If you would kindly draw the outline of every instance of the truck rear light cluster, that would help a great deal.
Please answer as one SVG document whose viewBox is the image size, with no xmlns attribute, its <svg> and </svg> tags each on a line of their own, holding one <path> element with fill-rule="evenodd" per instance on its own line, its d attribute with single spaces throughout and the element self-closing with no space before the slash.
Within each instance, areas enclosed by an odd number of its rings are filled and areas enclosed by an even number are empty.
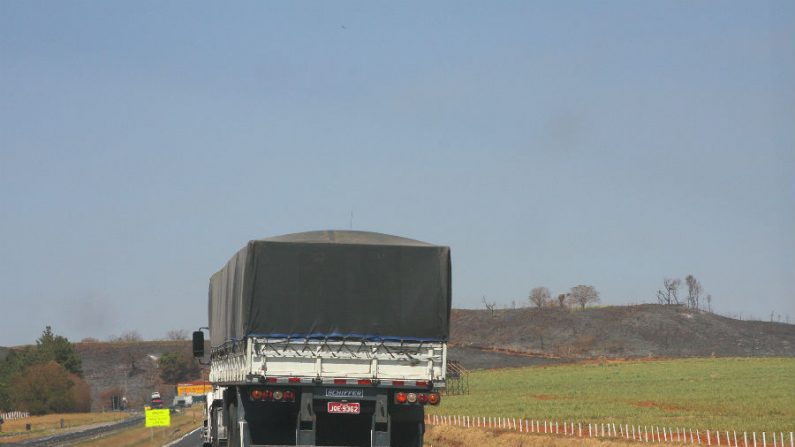
<svg viewBox="0 0 795 447">
<path fill-rule="evenodd" d="M 295 399 L 295 392 L 291 390 L 287 390 L 277 389 L 273 390 L 261 388 L 255 388 L 250 391 L 249 395 L 252 401 L 274 401 L 293 402 Z"/>
<path fill-rule="evenodd" d="M 394 402 L 397 404 L 417 404 L 426 405 L 424 404 L 438 405 L 441 399 L 439 393 L 435 392 L 428 392 L 430 393 L 420 392 L 421 393 L 399 391 L 394 394 Z"/>
</svg>

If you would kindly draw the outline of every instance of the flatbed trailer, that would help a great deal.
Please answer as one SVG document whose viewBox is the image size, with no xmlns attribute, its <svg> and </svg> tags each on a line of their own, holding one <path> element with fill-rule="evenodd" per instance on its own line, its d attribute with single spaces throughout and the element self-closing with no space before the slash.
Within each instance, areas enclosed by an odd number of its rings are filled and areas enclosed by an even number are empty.
<svg viewBox="0 0 795 447">
<path fill-rule="evenodd" d="M 204 439 L 206 446 L 308 445 L 341 446 L 421 446 L 424 432 L 424 406 L 438 405 L 445 382 L 450 299 L 449 249 L 393 236 L 358 232 L 315 232 L 251 242 L 210 280 L 210 379 L 214 391 L 208 395 Z M 203 356 L 203 332 L 194 333 L 194 353 Z"/>
</svg>

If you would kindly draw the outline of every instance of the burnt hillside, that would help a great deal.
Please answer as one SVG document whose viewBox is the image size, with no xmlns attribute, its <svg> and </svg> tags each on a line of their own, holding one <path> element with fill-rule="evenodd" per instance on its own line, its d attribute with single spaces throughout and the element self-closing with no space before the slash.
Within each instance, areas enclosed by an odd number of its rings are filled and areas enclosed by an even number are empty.
<svg viewBox="0 0 795 447">
<path fill-rule="evenodd" d="M 141 409 L 153 391 L 158 390 L 163 397 L 164 402 L 170 403 L 175 393 L 174 385 L 162 384 L 157 367 L 157 359 L 162 355 L 169 352 L 191 352 L 191 341 L 149 341 L 145 342 L 106 342 L 76 343 L 75 348 L 81 358 L 85 379 L 91 387 L 93 411 L 109 408 L 111 395 L 122 395 L 127 397 L 130 407 Z"/>
<path fill-rule="evenodd" d="M 495 310 L 493 314 L 486 310 L 453 310 L 451 328 L 451 345 L 459 348 L 498 349 L 527 354 L 549 355 L 568 358 L 663 356 L 795 356 L 795 325 L 781 323 L 737 320 L 702 311 L 696 311 L 680 306 L 666 306 L 653 304 L 630 306 L 616 306 L 570 310 L 551 308 L 540 309 L 530 308 Z"/>
</svg>

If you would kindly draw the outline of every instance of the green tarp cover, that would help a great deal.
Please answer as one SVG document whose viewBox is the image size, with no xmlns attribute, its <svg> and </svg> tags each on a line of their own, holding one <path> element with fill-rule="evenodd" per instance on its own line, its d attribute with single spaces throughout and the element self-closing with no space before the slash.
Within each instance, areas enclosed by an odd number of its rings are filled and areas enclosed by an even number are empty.
<svg viewBox="0 0 795 447">
<path fill-rule="evenodd" d="M 231 340 L 239 340 L 248 335 L 304 337 L 348 337 L 361 338 L 447 341 L 451 300 L 450 249 L 445 247 L 385 234 L 354 231 L 316 231 L 251 241 L 234 255 L 222 269 L 211 277 L 209 295 L 209 320 L 212 346 L 217 347 Z"/>
</svg>

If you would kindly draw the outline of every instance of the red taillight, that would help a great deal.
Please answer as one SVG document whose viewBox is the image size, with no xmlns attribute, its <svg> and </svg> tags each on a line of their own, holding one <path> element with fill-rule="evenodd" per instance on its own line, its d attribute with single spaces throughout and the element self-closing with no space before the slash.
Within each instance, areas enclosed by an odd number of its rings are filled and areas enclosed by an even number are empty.
<svg viewBox="0 0 795 447">
<path fill-rule="evenodd" d="M 300 378 L 296 377 L 290 377 L 288 380 L 289 383 L 300 383 Z"/>
<path fill-rule="evenodd" d="M 402 386 L 404 385 L 404 381 L 403 381 L 395 380 L 397 381 L 393 381 L 392 384 L 394 386 Z"/>
<path fill-rule="evenodd" d="M 284 396 L 283 397 L 285 401 L 289 401 L 291 402 L 295 400 L 295 394 L 292 390 L 288 390 L 284 392 Z"/>
<path fill-rule="evenodd" d="M 261 400 L 263 396 L 263 394 L 262 390 L 258 389 L 254 389 L 250 391 L 250 396 L 252 400 Z"/>
<path fill-rule="evenodd" d="M 273 394 L 271 390 L 264 390 L 262 393 L 262 395 L 263 399 L 267 399 L 268 400 L 272 399 L 272 396 Z"/>
<path fill-rule="evenodd" d="M 347 379 L 334 379 L 334 384 L 341 385 L 347 384 Z"/>
<path fill-rule="evenodd" d="M 418 402 L 421 404 L 426 404 L 428 401 L 428 394 L 424 393 L 419 393 L 417 397 Z"/>
<path fill-rule="evenodd" d="M 440 396 L 439 393 L 433 392 L 434 393 L 430 393 L 428 397 L 428 401 L 431 405 L 435 405 L 439 404 L 440 400 Z"/>
<path fill-rule="evenodd" d="M 372 384 L 372 381 L 369 379 L 361 379 L 356 382 L 360 385 L 367 385 Z"/>
<path fill-rule="evenodd" d="M 396 403 L 402 404 L 406 403 L 407 399 L 407 397 L 406 393 L 402 392 L 397 392 L 395 395 L 395 399 Z"/>
</svg>

